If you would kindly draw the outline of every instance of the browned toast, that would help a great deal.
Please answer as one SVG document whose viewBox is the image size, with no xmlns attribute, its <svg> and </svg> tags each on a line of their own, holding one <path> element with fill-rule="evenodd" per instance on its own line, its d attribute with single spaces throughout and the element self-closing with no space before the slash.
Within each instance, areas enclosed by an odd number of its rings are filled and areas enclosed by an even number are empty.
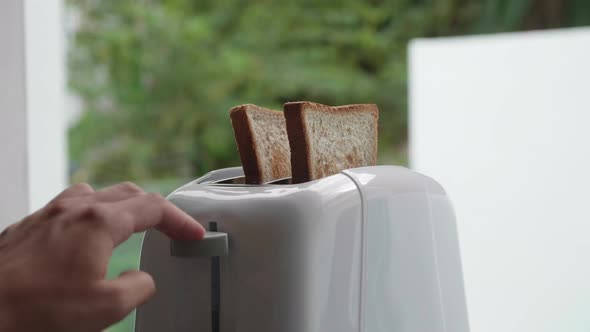
<svg viewBox="0 0 590 332">
<path fill-rule="evenodd" d="M 334 107 L 306 101 L 292 102 L 284 104 L 284 111 L 291 154 L 292 183 L 300 183 L 339 173 L 345 169 L 373 165 L 377 163 L 378 133 L 378 107 L 373 104 L 359 104 L 339 106 Z"/>
<path fill-rule="evenodd" d="M 233 107 L 229 112 L 245 176 L 246 184 L 260 184 L 283 178 L 291 177 L 290 152 L 283 112 L 268 109 L 251 104 L 246 104 Z"/>
</svg>

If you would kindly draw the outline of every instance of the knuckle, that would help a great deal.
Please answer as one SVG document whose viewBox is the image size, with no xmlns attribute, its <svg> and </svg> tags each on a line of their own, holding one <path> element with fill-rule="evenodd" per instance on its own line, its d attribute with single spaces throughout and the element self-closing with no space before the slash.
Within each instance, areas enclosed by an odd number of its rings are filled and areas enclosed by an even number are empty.
<svg viewBox="0 0 590 332">
<path fill-rule="evenodd" d="M 160 194 L 159 193 L 151 192 L 146 194 L 148 200 L 154 204 L 165 204 L 166 202 L 165 198 Z"/>
<path fill-rule="evenodd" d="M 92 186 L 87 183 L 83 182 L 79 183 L 77 183 L 71 186 L 70 188 L 82 191 L 92 192 L 93 190 Z"/>
<path fill-rule="evenodd" d="M 2 233 L 8 233 L 13 231 L 17 229 L 21 223 L 20 221 L 19 223 L 15 223 L 8 226 Z"/>
<path fill-rule="evenodd" d="M 46 205 L 45 212 L 47 217 L 52 217 L 63 214 L 68 211 L 68 205 L 66 201 L 58 199 L 51 202 Z"/>
<path fill-rule="evenodd" d="M 108 217 L 108 209 L 105 207 L 101 205 L 97 204 L 92 204 L 85 207 L 82 214 L 83 219 L 90 221 L 99 222 L 103 222 L 107 221 Z"/>
<path fill-rule="evenodd" d="M 120 190 L 131 193 L 140 193 L 144 191 L 139 187 L 139 186 L 132 182 L 128 181 L 124 182 L 117 184 L 117 186 Z"/>
</svg>

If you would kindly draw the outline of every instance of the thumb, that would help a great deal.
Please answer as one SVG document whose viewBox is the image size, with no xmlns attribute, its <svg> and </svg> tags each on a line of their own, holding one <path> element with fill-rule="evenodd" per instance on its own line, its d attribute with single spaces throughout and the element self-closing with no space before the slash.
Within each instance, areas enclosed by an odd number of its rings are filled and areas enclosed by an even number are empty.
<svg viewBox="0 0 590 332">
<path fill-rule="evenodd" d="M 118 278 L 105 281 L 104 288 L 106 294 L 108 294 L 106 299 L 109 304 L 108 315 L 107 319 L 114 323 L 124 318 L 134 309 L 148 301 L 155 293 L 155 283 L 152 277 L 146 272 L 134 270 L 130 270 L 122 273 Z"/>
</svg>

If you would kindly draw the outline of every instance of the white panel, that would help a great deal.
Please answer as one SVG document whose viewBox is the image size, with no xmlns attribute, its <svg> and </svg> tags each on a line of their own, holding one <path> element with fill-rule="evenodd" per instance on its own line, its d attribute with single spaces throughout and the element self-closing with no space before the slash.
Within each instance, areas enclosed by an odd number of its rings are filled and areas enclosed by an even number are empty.
<svg viewBox="0 0 590 332">
<path fill-rule="evenodd" d="M 25 103 L 24 48 L 23 3 L 19 0 L 1 0 L 0 5 L 0 230 L 19 219 L 27 212 L 28 206 L 27 187 L 26 122 Z"/>
<path fill-rule="evenodd" d="M 2 0 L 0 4 L 0 191 L 0 230 L 20 219 L 28 213 L 38 208 L 66 186 L 66 166 L 64 104 L 65 71 L 62 20 L 62 0 Z"/>
<path fill-rule="evenodd" d="M 64 34 L 62 14 L 62 0 L 26 0 L 25 4 L 26 20 L 26 69 L 27 87 L 28 151 L 29 187 L 30 193 L 29 202 L 31 211 L 37 210 L 64 188 L 66 184 L 65 113 L 65 77 Z"/>
<path fill-rule="evenodd" d="M 590 29 L 564 30 L 414 41 L 410 47 L 410 156 L 412 167 L 435 178 L 447 189 L 456 207 L 471 327 L 476 332 L 537 332 L 552 331 L 585 332 L 590 330 L 590 203 L 590 60 Z"/>
</svg>

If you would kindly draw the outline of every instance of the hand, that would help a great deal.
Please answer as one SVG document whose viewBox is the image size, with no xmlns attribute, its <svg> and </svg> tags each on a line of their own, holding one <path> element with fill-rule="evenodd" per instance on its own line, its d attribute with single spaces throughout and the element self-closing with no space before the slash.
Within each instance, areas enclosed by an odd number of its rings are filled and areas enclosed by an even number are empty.
<svg viewBox="0 0 590 332">
<path fill-rule="evenodd" d="M 201 239 L 206 231 L 200 224 L 159 195 L 144 192 L 132 183 L 123 183 L 96 192 L 87 184 L 77 184 L 67 189 L 40 210 L 11 226 L 0 235 L 0 331 L 77 331 L 100 331 L 125 317 L 131 310 L 147 301 L 155 293 L 155 284 L 150 275 L 140 271 L 127 271 L 114 280 L 105 280 L 107 264 L 114 248 L 133 234 L 154 227 L 171 237 L 178 239 Z"/>
</svg>

